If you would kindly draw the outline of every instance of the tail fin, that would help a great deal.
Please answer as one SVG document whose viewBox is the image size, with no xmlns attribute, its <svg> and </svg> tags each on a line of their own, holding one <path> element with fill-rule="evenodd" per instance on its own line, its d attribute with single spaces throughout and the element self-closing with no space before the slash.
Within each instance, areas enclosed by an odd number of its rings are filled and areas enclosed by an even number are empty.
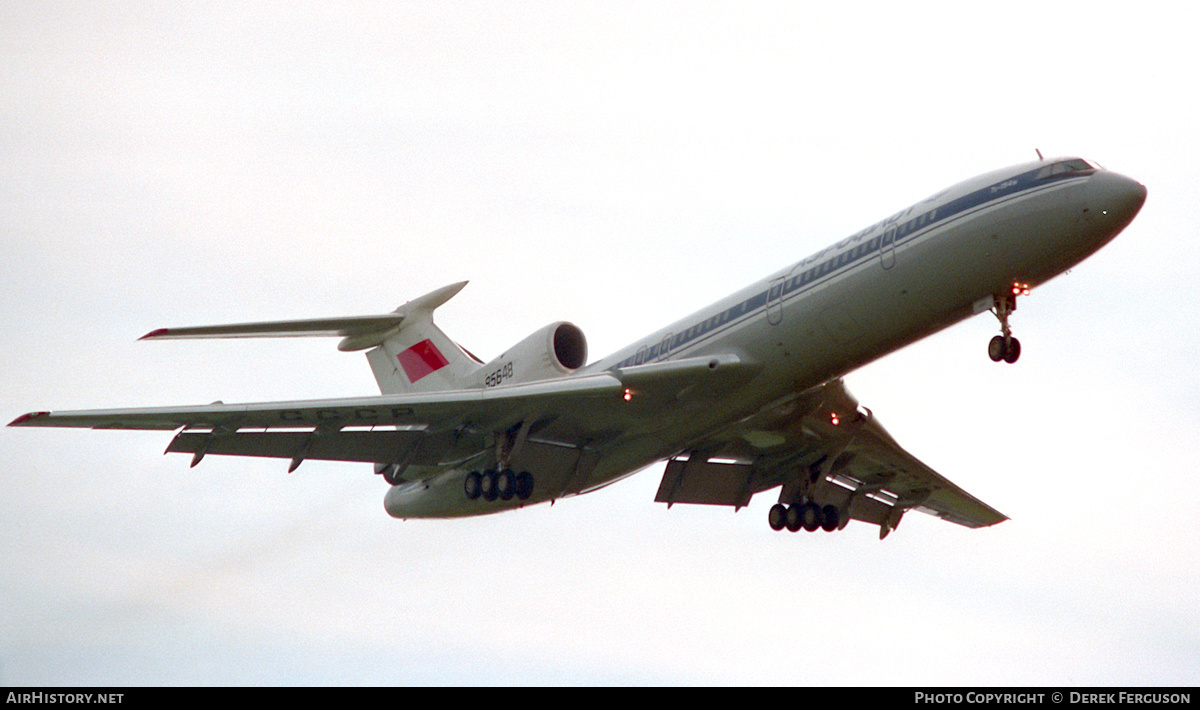
<svg viewBox="0 0 1200 710">
<path fill-rule="evenodd" d="M 450 339 L 432 320 L 433 311 L 452 297 L 466 285 L 466 281 L 441 288 L 401 306 L 395 312 L 404 316 L 401 324 L 370 343 L 374 348 L 366 354 L 382 394 L 393 394 L 418 391 L 432 391 L 462 387 L 471 375 L 482 366 L 479 362 Z M 347 345 L 345 340 L 339 347 Z"/>
<path fill-rule="evenodd" d="M 481 364 L 451 340 L 433 323 L 432 312 L 460 291 L 468 283 L 464 281 L 440 288 L 405 304 L 389 314 L 380 315 L 164 329 L 155 330 L 140 339 L 147 340 L 206 338 L 261 337 L 340 336 L 339 350 L 348 351 L 368 350 L 367 357 L 381 391 L 388 394 L 462 387 Z"/>
</svg>

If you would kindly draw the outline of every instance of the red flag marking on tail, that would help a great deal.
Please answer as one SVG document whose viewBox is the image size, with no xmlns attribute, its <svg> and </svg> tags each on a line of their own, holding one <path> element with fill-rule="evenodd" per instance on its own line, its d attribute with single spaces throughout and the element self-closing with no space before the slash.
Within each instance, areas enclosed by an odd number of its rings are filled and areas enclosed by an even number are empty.
<svg viewBox="0 0 1200 710">
<path fill-rule="evenodd" d="M 414 345 L 397 355 L 400 364 L 409 380 L 413 383 L 449 364 L 445 357 L 430 340 L 426 339 Z"/>
</svg>

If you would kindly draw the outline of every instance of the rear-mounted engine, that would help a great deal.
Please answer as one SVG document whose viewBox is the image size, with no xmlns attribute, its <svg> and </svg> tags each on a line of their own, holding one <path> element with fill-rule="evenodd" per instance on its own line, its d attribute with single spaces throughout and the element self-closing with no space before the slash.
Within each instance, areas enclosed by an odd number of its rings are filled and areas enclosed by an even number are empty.
<svg viewBox="0 0 1200 710">
<path fill-rule="evenodd" d="M 571 373 L 587 363 L 587 348 L 586 339 L 581 329 L 569 322 L 561 321 L 546 326 L 527 337 L 481 368 L 482 385 L 489 387 L 557 378 Z"/>
</svg>

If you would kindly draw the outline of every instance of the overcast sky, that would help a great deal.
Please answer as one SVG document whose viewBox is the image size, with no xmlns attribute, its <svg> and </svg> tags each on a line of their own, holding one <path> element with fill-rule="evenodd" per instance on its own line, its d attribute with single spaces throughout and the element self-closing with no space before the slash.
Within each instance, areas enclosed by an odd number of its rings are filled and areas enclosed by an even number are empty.
<svg viewBox="0 0 1200 710">
<path fill-rule="evenodd" d="M 1023 299 L 1012 323 L 1024 349 L 1017 366 L 994 365 L 985 354 L 997 322 L 981 315 L 848 375 L 847 384 L 909 451 L 1013 520 L 976 532 L 914 513 L 886 540 L 860 522 L 835 535 L 773 533 L 765 523 L 771 492 L 741 511 L 653 503 L 661 465 L 594 494 L 514 513 L 457 521 L 395 521 L 382 511 L 385 484 L 364 465 L 308 462 L 287 476 L 287 461 L 162 456 L 170 434 L 0 428 L 0 684 L 491 683 L 980 684 L 1190 684 L 1200 677 L 1200 257 L 1197 13 L 1189 3 L 1141 2 L 1112 13 L 1090 3 L 410 3 L 153 3 L 8 2 L 0 8 L 0 414 L 5 421 L 34 410 L 334 397 L 377 393 L 366 361 L 326 340 L 136 342 L 155 327 L 385 312 L 436 287 L 467 278 L 472 283 L 438 312 L 438 324 L 485 361 L 553 319 L 578 323 L 597 358 L 963 178 L 1044 155 L 1082 155 L 1146 183 L 1150 197 L 1136 222 L 1097 255 Z"/>
</svg>

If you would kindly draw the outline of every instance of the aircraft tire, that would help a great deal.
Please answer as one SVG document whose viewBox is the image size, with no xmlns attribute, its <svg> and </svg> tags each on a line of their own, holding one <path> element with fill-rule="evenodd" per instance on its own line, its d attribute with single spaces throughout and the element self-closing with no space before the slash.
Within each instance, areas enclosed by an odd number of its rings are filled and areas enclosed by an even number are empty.
<svg viewBox="0 0 1200 710">
<path fill-rule="evenodd" d="M 820 515 L 820 509 L 815 503 L 809 502 L 800 506 L 800 517 L 802 522 L 802 526 L 807 532 L 812 532 L 819 528 L 821 524 Z"/>
<path fill-rule="evenodd" d="M 838 508 L 830 503 L 821 508 L 821 521 L 820 525 L 822 529 L 828 532 L 832 532 L 839 527 L 840 519 L 840 514 Z"/>
<path fill-rule="evenodd" d="M 795 504 L 787 507 L 785 514 L 785 527 L 791 532 L 796 532 L 800 530 L 803 524 L 801 513 L 802 505 Z"/>
<path fill-rule="evenodd" d="M 529 499 L 532 494 L 534 486 L 534 480 L 532 475 L 528 471 L 523 471 L 516 476 L 516 494 L 519 499 L 523 501 Z"/>
<path fill-rule="evenodd" d="M 768 512 L 768 523 L 772 530 L 777 531 L 784 529 L 787 521 L 787 507 L 779 503 L 775 503 Z"/>
<path fill-rule="evenodd" d="M 496 489 L 499 498 L 506 501 L 511 499 L 516 494 L 516 479 L 511 469 L 505 469 L 497 474 L 496 483 Z"/>
<path fill-rule="evenodd" d="M 489 471 L 481 474 L 481 497 L 488 502 L 496 501 L 498 495 L 497 476 L 499 475 L 494 471 Z"/>
<path fill-rule="evenodd" d="M 1005 362 L 1011 364 L 1016 362 L 1020 356 L 1021 350 L 1020 341 L 1015 338 L 1010 338 L 1009 342 L 1003 357 Z"/>
<path fill-rule="evenodd" d="M 1006 349 L 1003 336 L 998 335 L 992 338 L 988 346 L 988 353 L 991 360 L 995 362 L 1000 362 L 1004 358 Z"/>
<path fill-rule="evenodd" d="M 464 492 L 468 500 L 477 500 L 482 494 L 482 477 L 480 473 L 475 470 L 468 474 L 464 480 Z"/>
</svg>

